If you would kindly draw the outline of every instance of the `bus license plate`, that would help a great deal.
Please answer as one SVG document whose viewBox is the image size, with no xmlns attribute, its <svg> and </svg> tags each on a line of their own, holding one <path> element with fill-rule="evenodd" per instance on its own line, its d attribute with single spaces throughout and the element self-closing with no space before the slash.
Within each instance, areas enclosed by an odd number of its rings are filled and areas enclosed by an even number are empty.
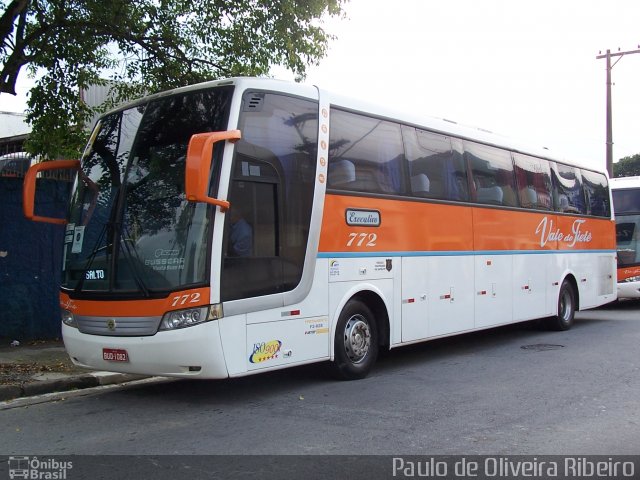
<svg viewBox="0 0 640 480">
<path fill-rule="evenodd" d="M 107 361 L 116 362 L 128 362 L 129 360 L 127 351 L 123 349 L 119 349 L 103 348 L 103 360 Z"/>
</svg>

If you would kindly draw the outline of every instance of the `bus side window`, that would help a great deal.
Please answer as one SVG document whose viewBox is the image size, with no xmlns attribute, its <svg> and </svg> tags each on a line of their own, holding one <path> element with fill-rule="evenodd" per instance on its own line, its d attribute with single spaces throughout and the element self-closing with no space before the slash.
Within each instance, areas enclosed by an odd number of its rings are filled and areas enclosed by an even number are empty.
<svg viewBox="0 0 640 480">
<path fill-rule="evenodd" d="M 589 207 L 589 214 L 594 216 L 609 217 L 611 213 L 607 179 L 604 174 L 594 172 L 582 169 L 581 171 L 583 183 Z"/>
<path fill-rule="evenodd" d="M 346 191 L 352 191 L 391 194 L 403 194 L 406 189 L 404 174 L 404 152 L 399 124 L 354 113 L 333 109 L 331 115 L 331 124 L 328 181 L 328 187 Z"/>
<path fill-rule="evenodd" d="M 552 210 L 550 169 L 548 161 L 538 158 L 516 153 L 513 154 L 515 167 L 517 188 L 521 207 L 526 208 Z"/>
<path fill-rule="evenodd" d="M 518 207 L 518 201 L 515 192 L 515 181 L 513 165 L 510 152 L 473 142 L 464 141 L 464 154 L 470 164 L 476 193 L 476 201 L 480 203 Z"/>
<path fill-rule="evenodd" d="M 584 195 L 579 168 L 553 162 L 552 164 L 552 179 L 555 210 L 562 213 L 587 214 L 587 210 Z"/>
<path fill-rule="evenodd" d="M 430 198 L 457 201 L 468 201 L 467 177 L 462 155 L 452 147 L 452 138 L 431 132 L 403 125 L 403 136 L 408 164 L 411 193 L 414 197 Z"/>
</svg>

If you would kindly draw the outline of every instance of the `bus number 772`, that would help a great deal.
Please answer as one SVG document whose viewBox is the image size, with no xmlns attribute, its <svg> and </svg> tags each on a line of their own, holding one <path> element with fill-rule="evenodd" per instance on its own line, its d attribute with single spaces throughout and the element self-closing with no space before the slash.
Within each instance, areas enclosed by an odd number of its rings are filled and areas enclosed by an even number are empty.
<svg viewBox="0 0 640 480">
<path fill-rule="evenodd" d="M 349 234 L 349 239 L 347 243 L 347 247 L 355 246 L 359 247 L 363 246 L 370 247 L 375 247 L 377 239 L 377 234 L 373 233 L 361 233 L 359 234 L 354 232 Z"/>
<path fill-rule="evenodd" d="M 175 296 L 171 304 L 174 307 L 180 305 L 184 305 L 188 303 L 197 303 L 200 299 L 201 295 L 198 291 L 194 293 L 188 294 L 183 295 Z"/>
</svg>

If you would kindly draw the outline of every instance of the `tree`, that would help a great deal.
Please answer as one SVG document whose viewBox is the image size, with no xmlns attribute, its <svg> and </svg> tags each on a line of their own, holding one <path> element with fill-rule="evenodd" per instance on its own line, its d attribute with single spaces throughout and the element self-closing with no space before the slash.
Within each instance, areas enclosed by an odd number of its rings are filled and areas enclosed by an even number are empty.
<svg viewBox="0 0 640 480">
<path fill-rule="evenodd" d="M 617 162 L 613 164 L 613 177 L 621 177 L 636 176 L 640 175 L 640 154 L 635 154 L 635 155 L 622 158 Z"/>
<path fill-rule="evenodd" d="M 308 65 L 317 63 L 325 55 L 331 36 L 322 27 L 322 18 L 343 15 L 342 5 L 348 0 L 14 0 L 0 0 L 0 7 L 5 11 L 0 18 L 0 92 L 14 94 L 18 75 L 25 66 L 31 75 L 38 73 L 38 81 L 29 96 L 27 118 L 32 127 L 28 147 L 31 152 L 51 157 L 77 156 L 85 138 L 84 123 L 94 112 L 79 100 L 79 90 L 93 84 L 114 85 L 115 103 L 149 93 L 208 80 L 241 75 L 267 75 L 272 65 L 283 65 L 303 79 Z"/>
</svg>

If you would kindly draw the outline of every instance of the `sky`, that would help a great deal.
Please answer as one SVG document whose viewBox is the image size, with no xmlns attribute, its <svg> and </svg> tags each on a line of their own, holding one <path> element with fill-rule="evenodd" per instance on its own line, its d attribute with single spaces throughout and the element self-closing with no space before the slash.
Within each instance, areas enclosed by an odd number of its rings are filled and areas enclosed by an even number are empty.
<svg viewBox="0 0 640 480">
<path fill-rule="evenodd" d="M 536 147 L 545 146 L 558 156 L 596 168 L 604 168 L 606 147 L 606 61 L 595 59 L 599 52 L 640 50 L 640 2 L 624 0 L 392 0 L 351 0 L 346 8 L 348 19 L 326 23 L 326 28 L 338 37 L 319 66 L 310 69 L 306 81 L 332 91 L 489 130 Z M 613 152 L 614 161 L 640 152 L 640 53 L 623 57 L 612 70 Z M 288 78 L 282 71 L 277 76 Z"/>
<path fill-rule="evenodd" d="M 595 168 L 605 168 L 605 122 L 606 76 L 605 61 L 595 57 L 609 49 L 614 52 L 640 49 L 640 1 L 631 0 L 352 0 L 346 6 L 347 19 L 329 19 L 324 27 L 337 38 L 320 64 L 309 69 L 306 81 L 328 90 L 404 110 L 447 119 L 489 130 L 536 147 L 546 146 L 554 155 Z M 640 152 L 640 53 L 623 56 L 612 70 L 613 150 L 614 161 Z M 22 111 L 30 81 L 21 74 L 18 99 L 5 94 L 0 95 L 0 111 Z M 292 80 L 292 75 L 281 69 L 273 69 L 273 76 Z"/>
</svg>

